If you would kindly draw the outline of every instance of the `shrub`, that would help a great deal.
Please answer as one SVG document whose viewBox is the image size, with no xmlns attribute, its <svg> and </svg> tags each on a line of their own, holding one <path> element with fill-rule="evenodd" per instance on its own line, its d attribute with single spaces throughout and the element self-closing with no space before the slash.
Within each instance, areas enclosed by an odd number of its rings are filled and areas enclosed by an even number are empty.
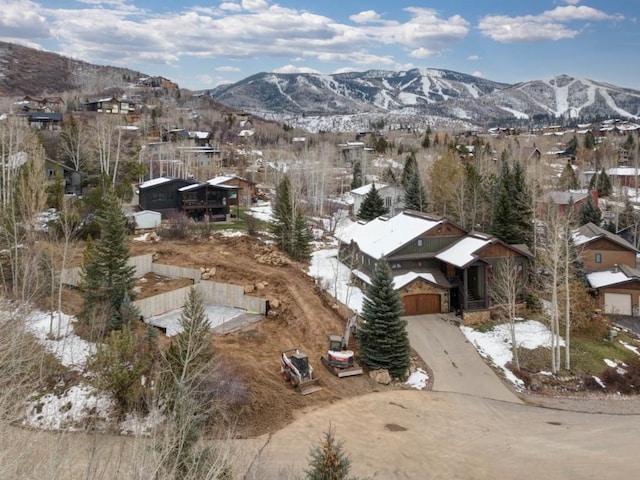
<svg viewBox="0 0 640 480">
<path fill-rule="evenodd" d="M 189 230 L 193 223 L 189 216 L 181 212 L 172 214 L 168 217 L 168 221 L 163 230 L 163 236 L 168 239 L 175 239 L 179 240 L 187 238 Z"/>
</svg>

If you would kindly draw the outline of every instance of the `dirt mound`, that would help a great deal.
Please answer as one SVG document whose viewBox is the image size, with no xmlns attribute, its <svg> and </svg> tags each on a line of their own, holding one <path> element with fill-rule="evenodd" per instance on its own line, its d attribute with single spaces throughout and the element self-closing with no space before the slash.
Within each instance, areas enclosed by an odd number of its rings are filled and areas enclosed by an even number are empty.
<svg viewBox="0 0 640 480">
<path fill-rule="evenodd" d="M 327 335 L 344 333 L 346 318 L 316 286 L 312 278 L 306 274 L 306 266 L 292 261 L 258 238 L 247 236 L 229 238 L 216 235 L 205 241 L 162 241 L 154 244 L 132 242 L 131 255 L 152 253 L 156 262 L 195 268 L 206 268 L 213 273 L 210 280 L 241 285 L 252 295 L 268 298 L 272 307 L 267 318 L 246 330 L 217 337 L 215 344 L 216 354 L 229 370 L 236 372 L 248 387 L 250 399 L 240 413 L 237 433 L 241 436 L 252 436 L 275 431 L 292 421 L 296 415 L 333 402 L 339 399 L 387 388 L 376 384 L 365 375 L 340 379 L 332 375 L 321 366 L 320 358 L 327 350 Z M 297 347 L 308 355 L 311 363 L 321 381 L 322 390 L 307 396 L 300 396 L 282 379 L 279 368 L 280 351 Z"/>
</svg>

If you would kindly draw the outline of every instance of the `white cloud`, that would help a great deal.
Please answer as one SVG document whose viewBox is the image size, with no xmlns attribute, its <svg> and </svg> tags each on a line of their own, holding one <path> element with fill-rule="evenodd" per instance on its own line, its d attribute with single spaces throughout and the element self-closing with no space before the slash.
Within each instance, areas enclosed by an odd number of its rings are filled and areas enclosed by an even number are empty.
<svg viewBox="0 0 640 480">
<path fill-rule="evenodd" d="M 10 38 L 21 38 L 28 41 L 31 41 L 36 38 L 46 38 L 51 37 L 50 26 L 45 16 L 39 13 L 40 7 L 36 4 L 28 0 L 24 1 L 20 0 L 6 0 L 0 9 L 0 33 L 3 37 Z"/>
<path fill-rule="evenodd" d="M 379 13 L 378 13 L 373 10 L 366 10 L 368 11 L 363 11 L 353 15 L 349 16 L 349 18 L 352 22 L 360 24 L 375 23 L 379 23 L 384 22 Z"/>
<path fill-rule="evenodd" d="M 240 68 L 231 66 L 222 66 L 215 68 L 216 71 L 223 72 L 240 72 L 241 70 Z"/>
<path fill-rule="evenodd" d="M 307 73 L 318 74 L 322 73 L 317 70 L 307 67 L 301 67 L 289 64 L 275 69 L 273 69 L 273 73 Z"/>
<path fill-rule="evenodd" d="M 577 5 L 582 0 L 564 0 L 565 3 L 572 5 Z"/>
<path fill-rule="evenodd" d="M 130 0 L 85 0 L 81 8 L 50 8 L 28 0 L 6 0 L 0 15 L 0 35 L 34 43 L 39 39 L 56 38 L 56 50 L 62 54 L 96 63 L 108 63 L 112 65 L 173 64 L 183 57 L 211 58 L 241 60 L 255 57 L 288 59 L 291 63 L 316 61 L 390 68 L 398 63 L 386 49 L 390 46 L 399 46 L 414 57 L 423 58 L 438 56 L 466 37 L 470 24 L 459 15 L 443 18 L 434 9 L 408 8 L 403 11 L 407 17 L 404 21 L 385 21 L 373 9 L 353 15 L 351 24 L 340 23 L 332 18 L 305 10 L 285 7 L 265 0 L 230 0 L 208 7 L 191 6 L 182 11 L 158 13 L 136 7 Z"/>
<path fill-rule="evenodd" d="M 481 59 L 481 57 L 477 55 L 471 55 L 467 57 L 467 59 L 473 61 L 477 61 Z"/>
<path fill-rule="evenodd" d="M 242 0 L 242 6 L 243 10 L 250 11 L 261 11 L 265 10 L 270 6 L 266 0 Z"/>
<path fill-rule="evenodd" d="M 227 11 L 238 12 L 242 10 L 242 6 L 236 3 L 230 2 L 224 2 L 220 4 L 219 8 L 222 10 Z"/>
<path fill-rule="evenodd" d="M 342 67 L 344 68 L 339 68 L 333 71 L 333 74 L 350 73 L 359 71 L 359 70 L 353 67 Z"/>
<path fill-rule="evenodd" d="M 471 74 L 474 76 L 479 77 L 484 77 L 483 73 L 480 71 L 475 71 Z"/>
<path fill-rule="evenodd" d="M 550 40 L 558 40 L 575 38 L 581 31 L 566 24 L 578 21 L 595 21 L 618 20 L 625 19 L 620 14 L 611 15 L 588 6 L 581 6 L 569 5 L 567 6 L 560 6 L 537 15 L 528 15 L 513 17 L 502 15 L 488 15 L 480 19 L 478 27 L 483 35 L 496 41 L 504 43 L 531 42 Z"/>
</svg>

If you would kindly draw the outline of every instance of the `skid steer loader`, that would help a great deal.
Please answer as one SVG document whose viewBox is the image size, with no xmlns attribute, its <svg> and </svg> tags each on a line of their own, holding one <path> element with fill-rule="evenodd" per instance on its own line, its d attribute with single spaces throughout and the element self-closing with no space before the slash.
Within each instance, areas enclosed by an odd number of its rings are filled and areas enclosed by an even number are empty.
<svg viewBox="0 0 640 480">
<path fill-rule="evenodd" d="M 305 395 L 313 393 L 322 389 L 319 385 L 319 379 L 314 377 L 314 371 L 308 360 L 308 356 L 297 349 L 293 349 L 282 352 L 280 362 L 282 375 L 285 381 L 289 382 L 300 394 Z"/>
</svg>

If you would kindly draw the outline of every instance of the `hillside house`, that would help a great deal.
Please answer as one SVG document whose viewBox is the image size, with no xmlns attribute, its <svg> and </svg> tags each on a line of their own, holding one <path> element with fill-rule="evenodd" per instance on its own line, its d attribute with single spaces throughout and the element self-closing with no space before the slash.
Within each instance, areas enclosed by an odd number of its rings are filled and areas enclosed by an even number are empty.
<svg viewBox="0 0 640 480">
<path fill-rule="evenodd" d="M 208 181 L 210 184 L 231 187 L 236 187 L 235 189 L 230 191 L 228 201 L 230 206 L 238 206 L 249 207 L 255 200 L 257 196 L 257 183 L 248 179 L 234 175 L 228 175 L 224 176 L 218 176 Z"/>
<path fill-rule="evenodd" d="M 180 209 L 190 217 L 197 221 L 225 221 L 229 212 L 229 196 L 233 193 L 237 195 L 237 191 L 240 187 L 235 186 L 214 184 L 209 181 L 184 186 L 178 189 L 180 200 Z"/>
<path fill-rule="evenodd" d="M 166 218 L 171 215 L 181 211 L 181 199 L 179 189 L 197 182 L 180 178 L 166 177 L 159 177 L 142 183 L 137 185 L 137 189 L 139 206 L 140 210 L 150 210 L 162 213 L 162 218 Z"/>
<path fill-rule="evenodd" d="M 597 305 L 605 314 L 632 316 L 638 316 L 639 312 L 638 305 L 640 305 L 640 271 L 625 265 L 620 265 L 607 270 L 600 271 L 587 274 L 587 279 L 590 286 Z"/>
<path fill-rule="evenodd" d="M 543 198 L 538 209 L 540 216 L 543 216 L 549 206 L 554 205 L 560 215 L 565 215 L 568 213 L 568 209 L 572 206 L 574 215 L 577 215 L 584 204 L 591 198 L 594 205 L 598 206 L 598 197 L 597 190 L 590 191 L 586 190 L 571 190 L 567 191 L 549 191 Z"/>
<path fill-rule="evenodd" d="M 377 261 L 384 259 L 389 263 L 394 277 L 394 285 L 401 295 L 405 315 L 414 315 L 436 313 L 460 312 L 466 323 L 488 319 L 490 306 L 490 291 L 491 273 L 505 257 L 514 257 L 518 269 L 527 277 L 529 259 L 533 257 L 526 247 L 506 244 L 491 235 L 475 232 L 467 232 L 454 223 L 444 218 L 411 211 L 405 211 L 391 218 L 380 217 L 367 223 L 357 222 L 336 229 L 341 259 L 353 266 L 353 275 L 361 286 L 366 287 L 370 282 Z"/>
<path fill-rule="evenodd" d="M 81 195 L 82 191 L 81 176 L 80 172 L 74 170 L 73 168 L 61 163 L 45 157 L 45 175 L 48 182 L 52 182 L 59 181 L 63 183 L 64 187 L 64 193 L 67 194 Z"/>
<path fill-rule="evenodd" d="M 83 108 L 87 111 L 109 114 L 119 114 L 126 115 L 135 112 L 136 109 L 135 104 L 128 100 L 120 100 L 114 97 L 109 97 L 85 103 Z"/>
<path fill-rule="evenodd" d="M 338 144 L 339 152 L 339 165 L 348 166 L 352 167 L 356 162 L 363 162 L 365 158 L 365 143 L 360 141 L 349 141 L 344 144 Z"/>
<path fill-rule="evenodd" d="M 635 247 L 621 237 L 602 228 L 592 223 L 587 223 L 574 231 L 573 236 L 574 244 L 578 250 L 586 271 L 590 272 L 601 270 L 607 270 L 620 265 L 626 265 L 636 269 L 636 256 L 639 252 Z"/>
<path fill-rule="evenodd" d="M 380 184 L 375 184 L 379 194 L 384 201 L 385 205 L 389 210 L 389 215 L 393 216 L 403 208 L 404 208 L 404 191 L 400 188 L 392 185 Z M 362 202 L 371 189 L 374 184 L 371 183 L 350 191 L 354 201 L 353 206 L 353 215 L 356 216 L 360 209 Z"/>
</svg>

